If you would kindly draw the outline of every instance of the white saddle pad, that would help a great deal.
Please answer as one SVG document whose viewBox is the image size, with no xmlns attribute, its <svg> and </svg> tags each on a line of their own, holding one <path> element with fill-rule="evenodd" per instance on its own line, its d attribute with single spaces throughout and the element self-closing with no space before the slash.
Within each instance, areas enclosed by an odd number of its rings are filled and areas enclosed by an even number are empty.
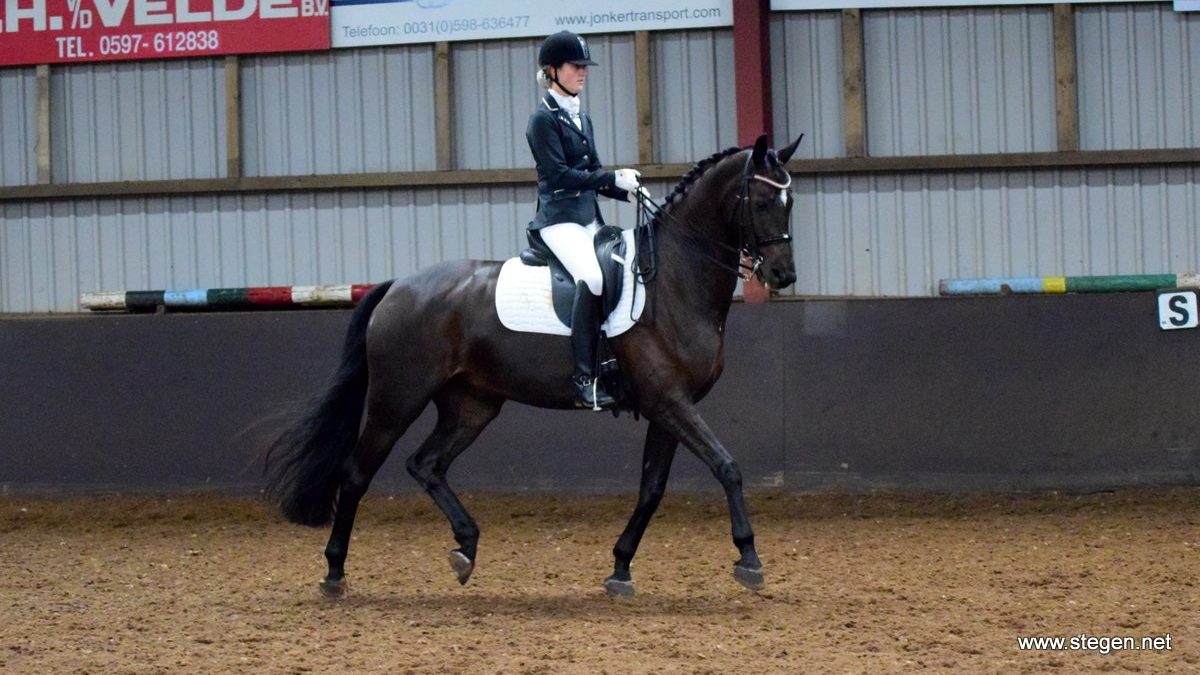
<svg viewBox="0 0 1200 675">
<path fill-rule="evenodd" d="M 510 258 L 503 264 L 498 279 L 496 293 L 496 309 L 502 324 L 513 331 L 563 335 L 570 335 L 570 329 L 560 321 L 554 310 L 550 282 L 550 268 L 546 266 L 534 267 L 523 264 L 519 258 Z M 632 268 L 635 250 L 635 243 L 632 229 L 622 232 L 626 243 L 626 256 L 624 262 L 624 281 L 621 296 L 613 312 L 602 325 L 603 332 L 610 337 L 622 334 L 632 327 L 644 309 L 645 289 L 639 281 L 634 294 L 635 278 Z"/>
</svg>

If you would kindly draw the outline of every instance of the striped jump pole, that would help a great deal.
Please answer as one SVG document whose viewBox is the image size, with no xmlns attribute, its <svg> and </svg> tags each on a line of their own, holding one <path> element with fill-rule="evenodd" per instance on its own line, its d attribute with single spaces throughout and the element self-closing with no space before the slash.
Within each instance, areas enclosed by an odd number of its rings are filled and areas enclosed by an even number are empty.
<svg viewBox="0 0 1200 675">
<path fill-rule="evenodd" d="M 944 296 L 1028 294 L 1094 293 L 1152 291 L 1168 288 L 1200 288 L 1200 275 L 1192 273 L 1180 274 L 1089 276 L 1067 277 L 1062 276 L 964 279 L 944 279 L 939 282 L 939 294 Z"/>
<path fill-rule="evenodd" d="M 86 292 L 81 295 L 80 304 L 82 308 L 95 311 L 125 311 L 138 312 L 155 311 L 160 307 L 200 310 L 205 309 L 274 309 L 292 307 L 335 306 L 351 306 L 356 304 L 375 284 L 353 284 L 349 285 L 230 288 L 101 292 Z"/>
</svg>

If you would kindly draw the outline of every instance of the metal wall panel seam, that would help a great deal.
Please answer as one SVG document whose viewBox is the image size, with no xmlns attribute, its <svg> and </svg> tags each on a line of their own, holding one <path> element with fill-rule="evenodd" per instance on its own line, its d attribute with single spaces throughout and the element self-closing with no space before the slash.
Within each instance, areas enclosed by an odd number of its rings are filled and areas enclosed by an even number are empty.
<svg viewBox="0 0 1200 675">
<path fill-rule="evenodd" d="M 1034 114 L 1034 98 L 1037 94 L 1034 90 L 1033 61 L 1031 57 L 1034 48 L 1031 11 L 1027 11 L 1021 14 L 1022 30 L 1022 42 L 1023 49 L 1020 53 L 1021 61 L 1021 67 L 1022 91 L 1027 92 L 1022 98 L 1025 103 L 1022 119 L 1024 127 L 1023 144 L 1022 150 L 1027 151 L 1038 150 L 1034 132 L 1035 125 Z M 1052 67 L 1053 60 L 1051 52 L 1051 57 L 1048 62 Z M 1011 146 L 1006 145 L 1004 150 L 1012 150 Z M 1052 35 L 1050 42 L 1052 44 Z"/>
<path fill-rule="evenodd" d="M 292 106 L 289 101 L 287 105 L 277 106 L 272 115 L 277 121 L 274 129 L 267 125 L 260 129 L 264 136 L 265 150 L 275 146 L 276 150 L 271 155 L 272 167 L 268 169 L 271 174 L 304 173 L 299 170 L 293 170 L 297 163 L 294 156 L 300 144 L 292 144 L 290 137 L 281 142 L 272 140 L 272 135 L 279 134 L 282 138 L 292 126 L 293 115 L 299 118 L 303 115 L 303 106 Z M 282 84 L 292 77 L 282 58 L 274 59 L 279 65 L 280 74 L 271 85 L 272 94 L 276 95 L 278 100 L 283 101 L 287 87 Z M 267 79 L 264 72 L 264 85 Z M 306 54 L 302 59 L 307 60 Z"/>
<path fill-rule="evenodd" d="M 264 136 L 265 120 L 262 73 L 263 68 L 262 57 L 242 62 L 243 110 L 243 143 L 248 151 L 253 146 L 253 152 L 247 152 L 243 159 L 243 174 L 249 176 L 259 176 L 268 175 L 266 164 Z M 247 141 L 252 138 L 252 143 Z"/>
<path fill-rule="evenodd" d="M 89 173 L 91 180 L 101 180 L 97 148 L 95 147 L 97 142 L 101 137 L 99 133 L 98 112 L 95 108 L 95 103 L 98 99 L 97 80 L 89 78 L 84 82 L 89 94 L 85 110 L 91 142 L 83 146 L 88 148 Z M 94 72 L 93 66 L 86 66 L 88 72 Z M 111 134 L 104 134 L 105 139 Z"/>
<path fill-rule="evenodd" d="M 931 88 L 927 72 L 929 43 L 926 36 L 926 22 L 922 16 L 917 16 L 914 24 L 917 46 L 912 63 L 915 65 L 916 92 L 913 98 L 917 118 L 916 123 L 921 141 L 921 152 L 927 155 L 930 138 L 929 114 L 927 96 Z M 951 94 L 946 83 L 942 83 L 942 96 L 947 97 Z M 942 45 L 938 44 L 939 51 Z"/>
<path fill-rule="evenodd" d="M 1104 185 L 1105 189 L 1104 202 L 1106 217 L 1106 229 L 1108 248 L 1108 260 L 1105 274 L 1114 274 L 1119 267 L 1120 246 L 1118 236 L 1118 211 L 1114 181 L 1116 176 L 1114 171 L 1109 170 Z"/>
<path fill-rule="evenodd" d="M 1175 258 L 1172 254 L 1173 235 L 1175 230 L 1170 203 L 1170 190 L 1169 171 L 1164 170 L 1159 172 L 1161 189 L 1157 193 L 1158 201 L 1157 206 L 1162 219 L 1164 229 L 1159 244 L 1159 254 L 1165 265 L 1165 269 L 1177 269 Z M 1195 260 L 1193 257 L 1188 260 Z"/>
<path fill-rule="evenodd" d="M 971 47 L 969 63 L 970 67 L 968 74 L 973 100 L 979 102 L 982 92 L 978 74 L 980 70 L 981 57 L 979 39 L 980 31 L 978 13 L 967 12 L 966 16 L 969 29 L 968 34 Z M 981 144 L 980 130 L 982 126 L 982 109 L 977 105 L 972 108 L 970 116 L 971 120 L 970 139 L 971 145 L 977 152 Z"/>
<path fill-rule="evenodd" d="M 1186 82 L 1196 83 L 1199 74 L 1193 71 L 1200 69 L 1200 53 L 1193 53 L 1192 49 L 1194 45 L 1200 50 L 1200 36 L 1193 40 L 1192 33 L 1196 26 L 1200 24 L 1200 20 L 1193 19 L 1184 23 L 1180 34 L 1186 45 L 1180 50 L 1189 56 L 1185 61 L 1187 68 L 1184 74 Z M 1184 144 L 1195 145 L 1200 145 L 1200 130 L 1196 128 L 1197 112 L 1195 104 L 1200 98 L 1200 86 L 1192 85 L 1188 96 L 1184 98 L 1185 121 L 1188 131 Z"/>
<path fill-rule="evenodd" d="M 880 227 L 878 212 L 878 176 L 873 175 L 868 177 L 867 184 L 868 204 L 866 205 L 867 221 L 865 260 L 867 265 L 868 281 L 866 287 L 871 295 L 878 294 L 879 286 L 882 272 L 880 258 L 878 254 L 879 227 Z M 855 289 L 856 295 L 859 289 Z"/>
<path fill-rule="evenodd" d="M 1138 27 L 1140 23 L 1136 13 L 1127 13 L 1120 24 L 1124 34 L 1124 52 L 1128 57 L 1121 65 L 1126 72 L 1122 82 L 1126 97 L 1116 100 L 1113 104 L 1128 108 L 1128 114 L 1123 121 L 1124 133 L 1129 135 L 1128 147 L 1137 148 L 1143 147 L 1138 121 L 1141 107 L 1138 99 L 1140 94 L 1137 79 L 1141 74 L 1138 53 Z"/>
<path fill-rule="evenodd" d="M 134 126 L 143 133 L 132 133 L 133 138 L 120 138 L 118 154 L 118 168 L 115 179 L 126 178 L 125 167 L 121 166 L 120 156 L 125 148 L 132 147 L 138 166 L 133 167 L 133 178 L 144 180 L 157 173 L 162 178 L 176 178 L 170 161 L 174 155 L 172 125 L 177 123 L 169 103 L 170 91 L 166 70 L 160 61 L 140 61 L 133 65 L 138 71 L 133 73 L 131 85 L 134 93 L 132 97 L 138 104 L 132 104 L 127 112 L 133 112 Z M 157 96 L 149 96 L 145 87 L 146 79 L 157 79 Z M 166 136 L 161 143 L 145 143 L 148 133 Z M 156 155 L 158 172 L 150 172 L 151 153 Z M 148 103 L 157 108 L 157 114 L 146 115 L 146 107 Z M 122 97 L 119 91 L 113 96 L 113 101 L 120 101 Z M 191 91 L 184 88 L 185 94 L 191 95 Z M 189 156 L 185 161 L 194 163 Z"/>
<path fill-rule="evenodd" d="M 156 126 L 143 116 L 141 133 L 133 133 L 137 144 L 144 149 L 147 144 L 147 130 L 155 128 L 159 142 L 152 143 L 155 147 L 141 153 L 144 158 L 134 172 L 143 179 L 155 174 L 165 178 L 173 177 L 172 154 L 172 139 L 176 137 L 171 128 L 181 122 L 183 110 L 173 110 L 170 104 L 177 88 L 191 95 L 187 82 L 187 64 L 180 64 L 183 68 L 178 81 L 168 77 L 167 68 L 163 62 L 139 62 L 136 66 L 141 72 L 134 73 L 133 88 L 138 92 L 136 98 L 140 105 L 134 107 L 144 112 L 148 104 L 157 107 Z M 157 80 L 157 96 L 151 96 L 155 101 L 148 102 L 145 87 L 147 79 Z M 193 147 L 181 154 L 186 165 L 193 165 L 195 153 Z M 150 154 L 157 155 L 158 165 L 155 172 L 151 170 Z M 197 141 L 189 128 L 186 133 L 181 135 L 193 144 Z M 143 64 L 149 65 L 148 72 L 142 71 Z M 122 146 L 131 139 L 121 138 Z M 122 166 L 118 173 L 124 176 L 125 170 Z"/>
<path fill-rule="evenodd" d="M 1167 28 L 1167 19 L 1165 13 L 1159 12 L 1155 18 L 1156 29 L 1154 32 L 1155 56 L 1153 60 L 1154 80 L 1157 92 L 1166 92 L 1164 65 L 1166 57 L 1166 51 L 1165 44 Z M 1166 102 L 1164 98 L 1158 108 L 1156 118 L 1157 126 L 1155 147 L 1168 147 L 1166 134 L 1167 130 Z"/>
<path fill-rule="evenodd" d="M 284 125 L 280 126 L 278 133 L 286 136 L 292 129 L 305 130 L 310 128 L 307 123 L 310 116 L 308 108 L 312 105 L 313 84 L 309 75 L 312 59 L 306 54 L 303 58 L 304 69 L 295 76 L 300 82 L 298 89 L 306 94 L 302 101 L 293 106 L 289 100 L 283 111 Z M 280 171 L 290 173 L 308 173 L 308 168 L 311 164 L 311 134 L 305 134 L 299 143 L 285 137 L 283 161 Z M 291 78 L 290 69 L 285 65 L 280 65 L 286 75 L 280 82 L 288 82 Z M 281 88 L 280 97 L 283 101 L 291 86 Z"/>
<path fill-rule="evenodd" d="M 957 128 L 956 117 L 953 113 L 954 106 L 942 106 L 941 115 L 941 128 L 945 131 L 948 147 L 957 147 L 958 132 Z M 940 77 L 948 96 L 954 96 L 958 94 L 953 75 L 952 58 L 942 58 L 940 64 Z M 944 48 L 948 53 L 949 49 L 944 44 L 947 36 L 952 34 L 952 18 L 949 12 L 940 12 L 937 17 L 937 34 L 942 38 Z"/>
<path fill-rule="evenodd" d="M 1037 175 L 1032 171 L 1026 171 L 1028 187 L 1025 191 L 1024 207 L 1028 223 L 1027 244 L 1025 253 L 1027 261 L 1026 269 L 1030 275 L 1043 268 L 1040 259 L 1040 246 L 1042 227 L 1042 220 L 1037 201 L 1038 194 Z M 931 291 L 935 289 L 932 285 Z"/>
<path fill-rule="evenodd" d="M 1010 193 L 1010 181 L 1012 176 L 1012 172 L 1002 172 L 998 187 L 1000 221 L 1003 225 L 1000 229 L 1000 262 L 1001 270 L 1007 275 L 1012 275 L 1012 229 L 1013 225 L 1012 214 L 1009 201 Z"/>
<path fill-rule="evenodd" d="M 889 146 L 884 149 L 884 154 L 893 155 L 902 154 L 902 150 L 899 144 L 903 134 L 901 127 L 903 119 L 903 111 L 899 103 L 899 93 L 902 89 L 900 82 L 901 71 L 898 67 L 889 69 L 887 99 L 890 104 L 889 126 L 890 130 Z M 900 64 L 905 62 L 900 55 L 899 41 L 895 38 L 897 31 L 896 11 L 889 11 L 887 15 L 888 30 L 885 44 L 889 55 L 889 62 L 893 64 Z M 867 131 L 869 135 L 872 127 L 870 116 L 868 111 Z M 868 86 L 870 82 L 870 75 L 866 74 Z M 863 48 L 869 51 L 869 43 Z M 866 98 L 870 101 L 869 90 Z"/>
<path fill-rule="evenodd" d="M 386 135 L 387 119 L 381 119 L 374 125 L 368 116 L 366 103 L 370 97 L 377 94 L 367 80 L 368 74 L 377 82 L 383 82 L 380 76 L 382 52 L 380 47 L 367 52 L 356 52 L 357 64 L 353 80 L 355 95 L 350 99 L 357 103 L 355 110 L 356 130 L 353 152 L 356 161 L 353 166 L 341 168 L 342 173 L 366 171 L 372 164 L 372 150 L 379 153 L 380 158 L 378 166 L 387 167 L 389 154 Z M 335 123 L 331 137 L 337 140 L 338 146 L 342 145 Z"/>
<path fill-rule="evenodd" d="M 687 111 L 687 124 L 683 127 L 682 142 L 682 160 L 686 162 L 688 156 L 695 157 L 696 153 L 697 106 L 690 105 L 695 97 L 693 90 L 693 84 L 700 82 L 695 69 L 699 68 L 701 59 L 692 58 L 692 49 L 694 45 L 687 35 L 683 33 L 680 37 L 680 50 L 687 57 L 685 61 L 689 71 L 689 76 L 682 81 L 682 101 Z M 711 83 L 711 72 L 703 73 Z"/>
<path fill-rule="evenodd" d="M 1143 200 L 1146 190 L 1143 181 L 1143 171 L 1139 169 L 1134 171 L 1131 189 L 1134 193 L 1130 202 L 1134 215 L 1133 221 L 1137 225 L 1130 228 L 1133 241 L 1133 251 L 1136 269 L 1143 272 L 1147 271 L 1146 246 L 1147 228 L 1156 226 L 1147 222 L 1144 218 L 1145 212 Z M 1114 232 L 1123 226 L 1124 219 L 1118 214 L 1115 220 Z M 1118 262 L 1117 270 L 1124 269 Z M 1157 225 L 1161 228 L 1161 222 Z"/>
<path fill-rule="evenodd" d="M 86 285 L 91 289 L 98 289 L 104 285 L 105 278 L 105 259 L 103 248 L 101 224 L 101 210 L 99 200 L 93 198 L 90 202 L 91 209 L 89 228 L 90 252 L 89 261 L 92 271 L 91 284 Z M 85 285 L 81 283 L 76 291 L 83 290 Z M 79 268 L 83 268 L 82 263 Z"/>
<path fill-rule="evenodd" d="M 928 289 L 934 289 L 936 282 L 936 277 L 934 270 L 936 265 L 933 246 L 934 236 L 931 200 L 932 190 L 930 184 L 930 178 L 928 174 L 921 174 L 921 215 L 922 223 L 921 227 L 922 243 L 925 258 L 923 268 L 922 285 Z"/>
<path fill-rule="evenodd" d="M 1200 222 L 1200 204 L 1196 203 L 1200 192 L 1200 169 L 1193 166 L 1185 170 L 1191 175 L 1187 185 L 1193 188 L 1189 190 L 1184 189 L 1183 194 L 1188 206 L 1188 221 L 1194 223 Z M 1192 261 L 1200 261 L 1200 236 L 1194 226 L 1190 231 L 1190 244 L 1192 244 Z"/>
<path fill-rule="evenodd" d="M 973 238 L 974 254 L 973 265 L 975 269 L 979 269 L 988 272 L 985 245 L 986 238 L 983 200 L 981 195 L 982 187 L 978 172 L 965 177 L 972 182 L 969 187 L 971 191 L 971 206 L 973 213 L 974 240 Z"/>
<path fill-rule="evenodd" d="M 998 58 L 994 59 L 993 66 L 996 85 L 997 103 L 996 108 L 1005 119 L 998 119 L 995 131 L 999 138 L 1000 146 L 1006 150 L 1010 148 L 1008 126 L 1005 122 L 1007 118 L 1007 113 L 1005 105 L 1009 99 L 1008 93 L 1008 69 L 1006 49 L 1007 42 L 1002 31 L 1005 18 L 1003 12 L 998 9 L 992 9 L 992 30 Z M 1002 181 L 1003 186 L 1006 181 Z"/>
<path fill-rule="evenodd" d="M 1100 33 L 1103 38 L 1100 42 L 1099 47 L 1101 55 L 1102 72 L 1101 85 L 1104 99 L 1102 109 L 1104 113 L 1102 120 L 1103 137 L 1102 137 L 1103 148 L 1112 148 L 1117 146 L 1114 142 L 1115 130 L 1114 104 L 1115 98 L 1113 87 L 1115 79 L 1115 74 L 1112 69 L 1115 61 L 1109 57 L 1110 14 L 1107 7 L 1100 7 L 1098 10 L 1101 23 Z"/>
<path fill-rule="evenodd" d="M 820 64 L 825 60 L 820 57 L 820 36 L 817 31 L 817 20 L 808 22 L 809 54 L 811 64 Z M 813 105 L 812 127 L 814 131 L 825 129 L 825 119 L 822 105 Z M 823 79 L 818 71 L 814 78 L 815 100 L 819 102 L 826 100 L 826 93 L 823 88 Z M 798 134 L 799 129 L 787 128 L 784 139 L 776 139 L 777 143 L 784 142 L 790 142 Z M 821 156 L 824 154 L 819 152 L 814 144 L 811 156 Z M 818 142 L 816 138 L 810 139 L 810 145 Z"/>
<path fill-rule="evenodd" d="M 854 294 L 857 284 L 854 260 L 854 230 L 852 226 L 843 226 L 843 288 L 842 293 L 849 295 Z M 845 189 L 841 193 L 843 204 L 843 216 L 845 224 L 854 224 L 850 187 L 854 182 L 861 181 L 862 177 L 854 177 L 845 180 Z"/>
<path fill-rule="evenodd" d="M 199 195 L 193 198 L 190 214 L 195 264 L 193 270 L 193 287 L 200 287 L 219 279 L 217 268 L 213 236 L 215 228 L 215 197 L 211 195 Z"/>
<path fill-rule="evenodd" d="M 25 211 L 25 220 L 23 224 L 23 249 L 25 284 L 25 305 L 26 311 L 32 311 L 35 306 L 33 291 L 34 292 L 32 241 L 34 227 L 32 214 L 33 208 L 30 204 Z M 48 212 L 48 206 L 42 205 Z"/>
<path fill-rule="evenodd" d="M 1063 187 L 1065 180 L 1066 172 L 1057 168 L 1054 172 L 1055 180 L 1052 193 L 1054 209 L 1053 213 L 1056 226 L 1055 241 L 1057 248 L 1055 252 L 1055 260 L 1058 264 L 1058 268 L 1064 276 L 1071 270 L 1067 255 L 1066 241 L 1067 231 L 1065 216 L 1066 210 L 1064 206 Z"/>
</svg>

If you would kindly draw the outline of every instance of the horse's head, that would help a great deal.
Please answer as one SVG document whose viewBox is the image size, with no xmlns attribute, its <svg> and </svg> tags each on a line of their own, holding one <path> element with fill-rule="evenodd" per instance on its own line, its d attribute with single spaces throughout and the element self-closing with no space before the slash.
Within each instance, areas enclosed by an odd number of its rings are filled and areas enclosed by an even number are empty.
<svg viewBox="0 0 1200 675">
<path fill-rule="evenodd" d="M 782 289 L 792 284 L 796 279 L 794 256 L 790 231 L 790 213 L 793 203 L 790 186 L 791 178 L 785 167 L 804 135 L 778 152 L 770 149 L 765 134 L 759 137 L 753 148 L 746 157 L 733 219 L 739 229 L 739 238 L 745 255 L 750 259 L 753 273 L 768 289 Z"/>
</svg>

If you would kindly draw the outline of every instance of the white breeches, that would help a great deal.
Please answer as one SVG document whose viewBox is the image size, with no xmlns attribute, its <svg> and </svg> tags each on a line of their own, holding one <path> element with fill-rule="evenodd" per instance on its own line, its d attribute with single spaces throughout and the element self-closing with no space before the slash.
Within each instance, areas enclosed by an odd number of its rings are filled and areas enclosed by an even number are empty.
<svg viewBox="0 0 1200 675">
<path fill-rule="evenodd" d="M 594 221 L 586 226 L 575 223 L 561 223 L 541 228 L 540 232 L 543 240 L 577 281 L 584 281 L 593 295 L 601 295 L 603 286 L 602 274 L 595 254 L 594 237 L 600 226 Z"/>
</svg>

